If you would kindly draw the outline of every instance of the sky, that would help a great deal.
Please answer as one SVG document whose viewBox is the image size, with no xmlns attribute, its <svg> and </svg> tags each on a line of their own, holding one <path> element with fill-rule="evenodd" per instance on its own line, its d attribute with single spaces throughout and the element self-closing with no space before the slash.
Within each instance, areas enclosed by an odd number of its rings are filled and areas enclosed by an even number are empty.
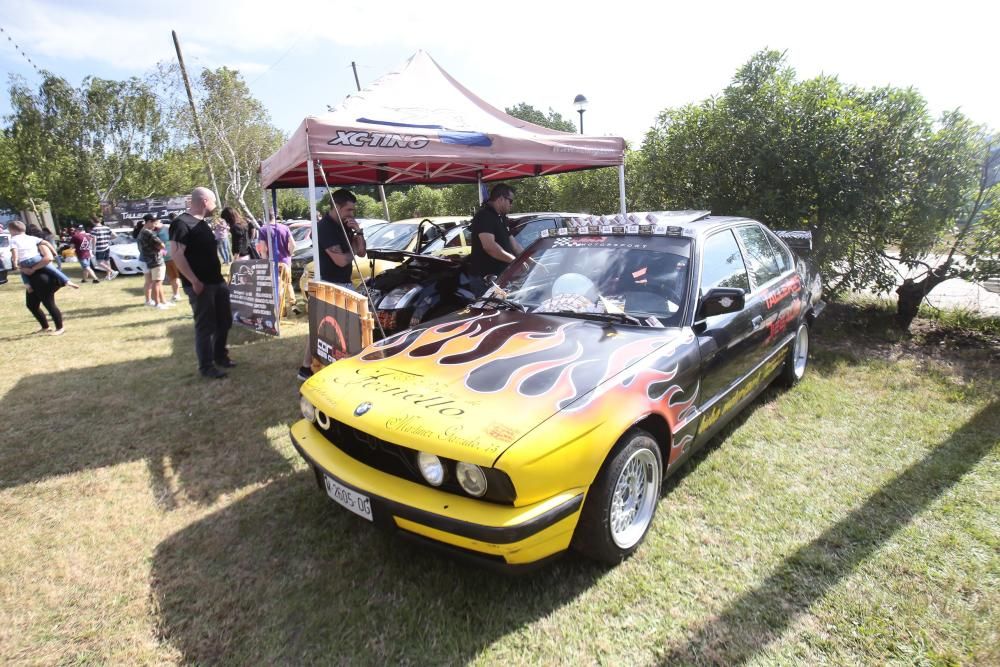
<svg viewBox="0 0 1000 667">
<path fill-rule="evenodd" d="M 935 115 L 959 107 L 975 121 L 1000 130 L 1000 96 L 995 39 L 1000 3 L 983 0 L 946 2 L 813 1 L 617 2 L 508 1 L 493 3 L 415 1 L 227 0 L 176 0 L 166 3 L 78 0 L 0 0 L 0 67 L 5 79 L 0 99 L 0 116 L 11 113 L 5 80 L 13 73 L 36 85 L 41 80 L 14 43 L 41 69 L 49 70 L 77 85 L 87 74 L 116 80 L 146 74 L 160 61 L 176 59 L 170 30 L 177 30 L 188 70 L 226 66 L 239 69 L 278 127 L 289 135 L 305 116 L 322 113 L 356 89 L 350 63 L 356 62 L 362 87 L 398 67 L 418 49 L 426 50 L 446 71 L 486 101 L 501 109 L 523 101 L 545 112 L 550 108 L 578 123 L 573 97 L 582 93 L 590 101 L 583 120 L 586 134 L 622 136 L 637 145 L 662 109 L 695 103 L 722 92 L 738 68 L 761 48 L 782 50 L 801 79 L 827 73 L 853 85 L 916 87 Z"/>
</svg>

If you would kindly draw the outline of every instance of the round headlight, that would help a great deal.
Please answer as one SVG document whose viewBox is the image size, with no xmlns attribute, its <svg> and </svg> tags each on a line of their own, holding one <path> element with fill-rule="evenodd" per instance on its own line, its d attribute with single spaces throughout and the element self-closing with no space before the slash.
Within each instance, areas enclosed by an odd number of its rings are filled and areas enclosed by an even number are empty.
<svg viewBox="0 0 1000 667">
<path fill-rule="evenodd" d="M 487 487 L 487 483 L 485 475 L 483 471 L 479 466 L 472 464 L 463 462 L 459 462 L 456 467 L 456 474 L 460 485 L 465 492 L 475 497 L 481 497 L 486 493 Z"/>
<path fill-rule="evenodd" d="M 303 417 L 311 422 L 315 422 L 316 411 L 315 407 L 302 395 L 300 398 L 300 409 Z"/>
<path fill-rule="evenodd" d="M 445 472 L 444 467 L 440 460 L 437 456 L 423 452 L 419 452 L 417 459 L 418 467 L 422 475 L 427 482 L 433 486 L 437 487 L 443 483 Z"/>
</svg>

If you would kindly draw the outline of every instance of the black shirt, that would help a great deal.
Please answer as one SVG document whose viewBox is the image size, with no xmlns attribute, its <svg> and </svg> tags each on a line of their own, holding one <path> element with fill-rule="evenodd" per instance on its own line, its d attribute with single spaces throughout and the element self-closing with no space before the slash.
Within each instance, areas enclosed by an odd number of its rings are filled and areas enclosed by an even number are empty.
<svg viewBox="0 0 1000 667">
<path fill-rule="evenodd" d="M 170 226 L 169 233 L 170 240 L 185 245 L 184 255 L 194 274 L 203 284 L 216 284 L 223 283 L 220 261 L 218 255 L 214 232 L 208 222 L 196 218 L 185 212 L 177 217 Z M 191 284 L 182 272 L 181 277 L 183 285 L 190 286 Z"/>
<path fill-rule="evenodd" d="M 487 254 L 479 237 L 480 233 L 492 234 L 498 245 L 510 254 L 515 254 L 512 246 L 510 233 L 506 220 L 502 217 L 488 204 L 484 204 L 472 219 L 471 228 L 472 235 L 471 252 L 469 267 L 471 273 L 482 276 L 493 275 L 499 275 L 507 266 L 506 262 L 496 259 Z"/>
<path fill-rule="evenodd" d="M 249 230 L 247 226 L 233 225 L 231 229 L 232 249 L 234 257 L 242 257 L 249 254 Z"/>
<path fill-rule="evenodd" d="M 327 282 L 338 283 L 351 283 L 352 271 L 352 264 L 342 267 L 338 266 L 325 251 L 333 247 L 336 251 L 353 253 L 340 222 L 332 218 L 328 212 L 318 223 L 319 257 L 319 279 Z"/>
</svg>

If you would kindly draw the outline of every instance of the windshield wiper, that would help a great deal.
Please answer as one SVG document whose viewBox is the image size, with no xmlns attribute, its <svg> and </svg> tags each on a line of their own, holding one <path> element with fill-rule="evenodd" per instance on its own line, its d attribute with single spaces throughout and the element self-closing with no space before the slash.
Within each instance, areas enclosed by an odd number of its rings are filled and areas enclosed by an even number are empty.
<svg viewBox="0 0 1000 667">
<path fill-rule="evenodd" d="M 560 310 L 553 313 L 554 314 L 561 315 L 583 319 L 599 321 L 613 321 L 625 324 L 642 325 L 643 323 L 640 319 L 623 312 L 605 312 L 601 313 L 587 312 L 580 312 L 565 310 Z"/>
<path fill-rule="evenodd" d="M 479 297 L 478 301 L 505 307 L 505 309 L 514 309 L 522 312 L 526 312 L 525 306 L 512 300 L 491 295 L 484 295 Z"/>
</svg>

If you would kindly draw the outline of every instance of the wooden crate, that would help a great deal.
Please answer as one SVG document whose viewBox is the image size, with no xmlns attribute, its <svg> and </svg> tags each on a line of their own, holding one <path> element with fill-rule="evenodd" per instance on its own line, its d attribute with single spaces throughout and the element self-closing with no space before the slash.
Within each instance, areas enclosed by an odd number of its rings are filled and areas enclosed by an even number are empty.
<svg viewBox="0 0 1000 667">
<path fill-rule="evenodd" d="M 353 355 L 373 342 L 374 322 L 367 298 L 363 295 L 334 284 L 312 280 L 308 284 L 309 297 L 340 310 L 357 316 L 361 327 L 359 340 L 347 336 L 347 355 Z M 327 365 L 328 361 L 317 355 L 317 349 L 314 343 L 320 333 L 313 329 L 319 325 L 321 316 L 317 308 L 310 306 L 310 344 L 313 352 L 312 361 L 312 368 L 314 372 Z"/>
</svg>

